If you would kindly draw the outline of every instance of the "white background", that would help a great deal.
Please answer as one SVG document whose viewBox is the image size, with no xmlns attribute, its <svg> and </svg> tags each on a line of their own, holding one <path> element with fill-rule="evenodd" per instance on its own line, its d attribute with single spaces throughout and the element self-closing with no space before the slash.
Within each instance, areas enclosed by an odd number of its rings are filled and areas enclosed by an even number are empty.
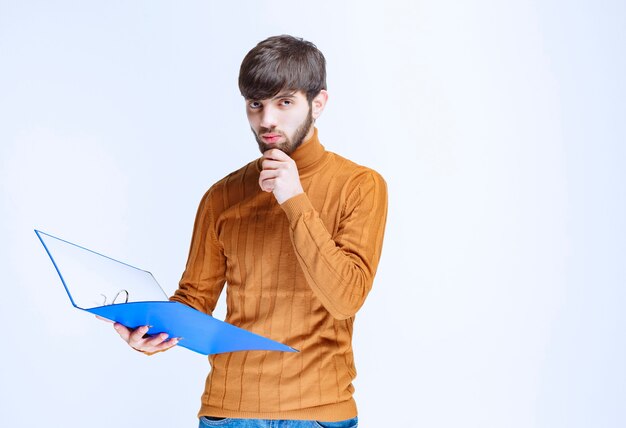
<svg viewBox="0 0 626 428">
<path fill-rule="evenodd" d="M 327 58 L 330 101 L 317 127 L 325 147 L 379 171 L 389 182 L 389 216 L 383 256 L 373 290 L 356 320 L 357 397 L 362 427 L 626 427 L 626 288 L 626 119 L 626 5 L 620 1 L 278 1 L 0 1 L 0 323 L 0 425 L 4 427 L 60 426 L 67 427 L 194 427 L 208 365 L 204 357 L 180 348 L 150 359 L 127 349 L 110 326 L 72 308 L 51 264 L 32 230 L 36 227 L 152 271 L 169 294 L 173 292 L 184 268 L 194 216 L 200 197 L 213 182 L 258 156 L 235 82 L 244 53 L 265 37 L 287 32 L 315 42 Z"/>
</svg>

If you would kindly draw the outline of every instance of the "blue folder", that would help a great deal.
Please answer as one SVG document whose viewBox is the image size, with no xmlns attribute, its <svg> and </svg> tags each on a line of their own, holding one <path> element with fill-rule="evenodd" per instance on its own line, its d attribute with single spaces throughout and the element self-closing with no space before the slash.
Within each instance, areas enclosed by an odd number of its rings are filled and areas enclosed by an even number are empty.
<svg viewBox="0 0 626 428">
<path fill-rule="evenodd" d="M 34 230 L 50 258 L 74 307 L 133 328 L 146 325 L 151 326 L 147 334 L 166 332 L 170 337 L 183 337 L 178 345 L 205 355 L 250 350 L 258 350 L 298 352 L 293 348 L 219 320 L 181 303 L 167 300 L 167 296 L 150 272 L 140 269 L 43 232 Z"/>
</svg>

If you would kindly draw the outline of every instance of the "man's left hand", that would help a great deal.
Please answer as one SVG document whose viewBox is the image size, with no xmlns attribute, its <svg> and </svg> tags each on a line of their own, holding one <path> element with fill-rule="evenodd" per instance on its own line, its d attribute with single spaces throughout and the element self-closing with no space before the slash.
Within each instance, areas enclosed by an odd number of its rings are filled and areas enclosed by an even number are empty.
<svg viewBox="0 0 626 428">
<path fill-rule="evenodd" d="M 296 162 L 279 149 L 271 149 L 263 153 L 262 169 L 259 179 L 259 184 L 262 190 L 273 193 L 278 203 L 281 204 L 291 198 L 299 194 L 305 193 L 301 185 Z"/>
</svg>

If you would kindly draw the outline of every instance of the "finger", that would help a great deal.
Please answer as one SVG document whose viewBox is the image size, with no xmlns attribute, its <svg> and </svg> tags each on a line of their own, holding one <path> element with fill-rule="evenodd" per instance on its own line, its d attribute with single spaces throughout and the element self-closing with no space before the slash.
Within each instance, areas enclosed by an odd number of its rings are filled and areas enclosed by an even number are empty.
<svg viewBox="0 0 626 428">
<path fill-rule="evenodd" d="M 168 340 L 162 341 L 156 345 L 144 346 L 141 348 L 135 348 L 138 350 L 146 354 L 150 355 L 167 350 L 177 345 L 182 338 L 171 338 Z"/>
<path fill-rule="evenodd" d="M 279 161 L 283 161 L 290 160 L 291 158 L 281 150 L 277 149 L 271 149 L 264 152 L 263 155 L 264 158 Z"/>
<path fill-rule="evenodd" d="M 278 169 L 268 169 L 260 172 L 259 177 L 259 181 L 263 181 L 268 179 L 272 179 L 278 177 L 278 176 L 283 173 Z"/>
<path fill-rule="evenodd" d="M 275 179 L 267 179 L 260 182 L 260 186 L 263 191 L 268 192 L 273 192 L 276 186 Z"/>
<path fill-rule="evenodd" d="M 277 169 L 286 163 L 283 162 L 269 159 L 266 159 L 262 161 L 262 169 L 265 170 Z"/>
<path fill-rule="evenodd" d="M 156 346 L 154 351 L 152 352 L 159 352 L 167 350 L 175 346 L 177 346 L 181 338 L 172 338 L 168 340 L 161 343 L 160 345 Z"/>
<path fill-rule="evenodd" d="M 130 334 L 128 342 L 132 347 L 137 348 L 138 348 L 143 341 L 143 336 L 148 332 L 149 328 L 149 326 L 142 326 L 137 328 Z"/>
<path fill-rule="evenodd" d="M 271 192 L 274 190 L 276 181 L 275 178 L 278 177 L 279 173 L 277 170 L 265 170 L 260 173 L 259 180 L 259 185 L 261 189 L 267 192 Z"/>
<path fill-rule="evenodd" d="M 142 348 L 155 348 L 157 347 L 166 341 L 169 337 L 170 336 L 166 333 L 160 333 L 153 336 L 149 336 L 149 337 L 143 339 L 142 344 L 141 343 Z"/>
<path fill-rule="evenodd" d="M 128 342 L 132 331 L 123 325 L 118 323 L 114 323 L 113 326 L 114 328 L 120 336 L 124 341 Z"/>
</svg>

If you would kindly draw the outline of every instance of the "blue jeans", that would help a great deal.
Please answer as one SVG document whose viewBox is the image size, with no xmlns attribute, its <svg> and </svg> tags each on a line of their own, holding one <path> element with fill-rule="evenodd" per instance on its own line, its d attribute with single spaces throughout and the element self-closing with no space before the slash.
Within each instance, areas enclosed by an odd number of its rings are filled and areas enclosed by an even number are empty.
<svg viewBox="0 0 626 428">
<path fill-rule="evenodd" d="M 306 420 L 275 420 L 253 419 L 247 419 L 227 418 L 216 420 L 212 420 L 205 417 L 200 418 L 199 428 L 209 428 L 213 427 L 228 428 L 358 428 L 358 417 L 342 421 L 336 422 L 310 421 Z"/>
</svg>

